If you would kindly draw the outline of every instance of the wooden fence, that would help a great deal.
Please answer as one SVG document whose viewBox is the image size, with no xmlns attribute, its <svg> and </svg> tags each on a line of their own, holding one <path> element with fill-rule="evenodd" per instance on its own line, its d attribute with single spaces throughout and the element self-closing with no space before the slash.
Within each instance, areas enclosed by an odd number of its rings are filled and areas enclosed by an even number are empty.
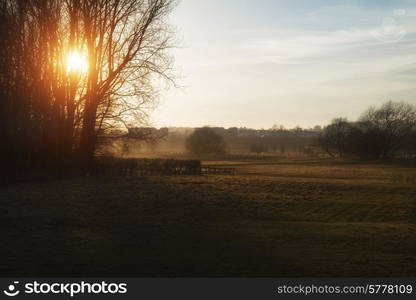
<svg viewBox="0 0 416 300">
<path fill-rule="evenodd" d="M 236 174 L 236 170 L 233 168 L 222 168 L 216 167 L 202 166 L 201 169 L 201 174 L 206 175 L 234 175 Z"/>
<path fill-rule="evenodd" d="M 202 166 L 199 160 L 152 159 L 128 159 L 109 157 L 97 157 L 91 162 L 85 162 L 77 160 L 58 162 L 40 163 L 34 166 L 14 165 L 4 165 L 0 172 L 0 182 L 32 181 L 88 176 L 135 176 L 160 175 L 164 176 L 185 175 L 235 175 L 237 171 L 233 168 L 227 168 L 206 166 Z"/>
</svg>

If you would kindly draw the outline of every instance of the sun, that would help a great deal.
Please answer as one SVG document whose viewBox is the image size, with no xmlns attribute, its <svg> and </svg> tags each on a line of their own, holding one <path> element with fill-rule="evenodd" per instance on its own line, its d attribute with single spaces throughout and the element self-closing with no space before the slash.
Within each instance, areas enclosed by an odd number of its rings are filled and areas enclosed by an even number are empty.
<svg viewBox="0 0 416 300">
<path fill-rule="evenodd" d="M 66 64 L 67 72 L 70 73 L 86 73 L 88 69 L 88 61 L 86 57 L 86 56 L 81 53 L 76 51 L 71 51 L 68 55 L 66 59 Z"/>
</svg>

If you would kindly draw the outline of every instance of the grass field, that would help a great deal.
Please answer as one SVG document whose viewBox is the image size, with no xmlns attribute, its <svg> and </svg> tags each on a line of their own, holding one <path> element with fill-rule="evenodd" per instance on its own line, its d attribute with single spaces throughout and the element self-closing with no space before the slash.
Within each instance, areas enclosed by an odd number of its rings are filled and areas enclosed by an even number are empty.
<svg viewBox="0 0 416 300">
<path fill-rule="evenodd" d="M 302 276 L 416 276 L 416 167 L 392 163 L 386 164 L 321 160 L 270 160 L 241 159 L 219 161 L 211 160 L 203 163 L 211 166 L 235 168 L 238 174 L 234 176 L 117 177 L 82 178 L 1 186 L 0 197 L 2 208 L 0 212 L 2 232 L 0 276 L 157 276 L 219 276 L 257 277 Z"/>
</svg>

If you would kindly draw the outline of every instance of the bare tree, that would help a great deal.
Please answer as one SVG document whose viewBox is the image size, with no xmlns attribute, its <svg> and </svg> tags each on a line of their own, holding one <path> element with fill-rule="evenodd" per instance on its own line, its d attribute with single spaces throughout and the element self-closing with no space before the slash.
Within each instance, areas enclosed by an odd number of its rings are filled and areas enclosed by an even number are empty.
<svg viewBox="0 0 416 300">
<path fill-rule="evenodd" d="M 330 156 L 334 157 L 336 156 L 341 157 L 345 157 L 347 147 L 349 131 L 351 126 L 347 119 L 342 118 L 338 118 L 333 120 L 331 124 L 324 128 L 319 138 L 319 142 L 321 146 Z"/>
<path fill-rule="evenodd" d="M 384 104 L 379 108 L 372 107 L 365 112 L 358 121 L 351 123 L 344 119 L 336 119 L 328 126 L 324 130 L 320 137 L 320 145 L 329 155 L 342 157 L 347 154 L 358 157 L 369 159 L 383 159 L 393 157 L 399 152 L 406 149 L 411 149 L 411 144 L 410 140 L 416 129 L 416 107 L 407 103 L 390 101 Z"/>
<path fill-rule="evenodd" d="M 115 125 L 118 121 L 127 122 L 143 118 L 143 112 L 141 108 L 151 104 L 155 96 L 154 84 L 156 75 L 171 80 L 171 60 L 166 51 L 172 44 L 172 35 L 170 29 L 165 23 L 165 18 L 171 10 L 174 4 L 172 0 L 85 0 L 82 1 L 83 23 L 85 27 L 85 41 L 88 50 L 89 64 L 89 72 L 87 82 L 87 90 L 85 96 L 85 106 L 80 146 L 81 152 L 88 157 L 93 154 L 96 136 L 106 127 Z"/>
<path fill-rule="evenodd" d="M 167 51 L 173 44 L 173 32 L 165 20 L 174 6 L 174 0 L 0 0 L 0 32 L 3 42 L 0 51 L 0 137 L 9 147 L 2 149 L 5 158 L 15 157 L 16 161 L 27 160 L 38 161 L 42 156 L 46 159 L 64 157 L 77 152 L 85 158 L 91 158 L 94 153 L 97 136 L 109 128 L 122 127 L 134 127 L 145 121 L 147 109 L 153 106 L 158 94 L 157 83 L 160 79 L 173 81 L 172 60 Z M 75 71 L 68 68 L 67 60 L 71 52 L 86 56 L 86 72 Z"/>
<path fill-rule="evenodd" d="M 412 133 L 416 126 L 416 107 L 412 105 L 402 102 L 395 102 L 389 101 L 381 106 L 380 108 L 371 108 L 363 114 L 359 121 L 363 124 L 366 124 L 367 130 L 371 131 L 375 134 L 377 134 L 377 141 L 379 152 L 379 158 L 386 158 L 391 156 L 401 148 Z"/>
</svg>

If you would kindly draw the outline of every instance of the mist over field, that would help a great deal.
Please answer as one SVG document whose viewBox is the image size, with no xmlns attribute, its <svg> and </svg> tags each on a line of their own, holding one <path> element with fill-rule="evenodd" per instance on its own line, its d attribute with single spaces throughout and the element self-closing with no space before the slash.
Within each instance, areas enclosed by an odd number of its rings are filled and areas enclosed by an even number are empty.
<svg viewBox="0 0 416 300">
<path fill-rule="evenodd" d="M 416 277 L 416 124 L 415 61 L 416 5 L 413 1 L 315 0 L 276 1 L 128 0 L 54 0 L 34 1 L 0 0 L 0 200 L 1 253 L 0 272 L 1 277 L 258 277 Z"/>
</svg>

